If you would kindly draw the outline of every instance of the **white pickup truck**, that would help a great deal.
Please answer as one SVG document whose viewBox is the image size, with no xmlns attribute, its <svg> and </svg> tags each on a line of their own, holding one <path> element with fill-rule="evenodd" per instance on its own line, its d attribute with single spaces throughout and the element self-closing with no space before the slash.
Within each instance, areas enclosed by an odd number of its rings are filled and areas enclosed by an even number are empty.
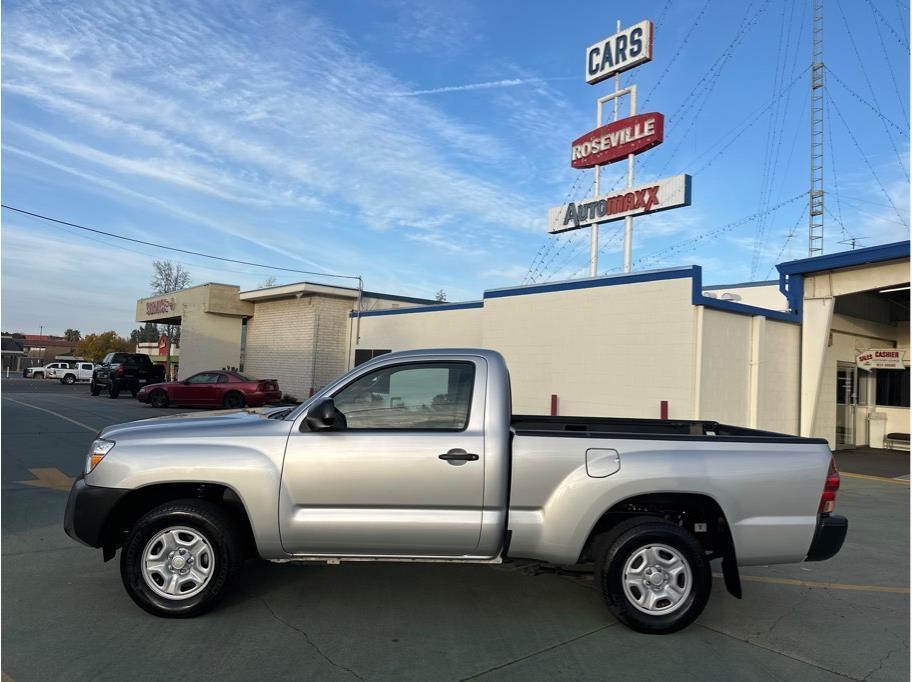
<svg viewBox="0 0 912 682">
<path fill-rule="evenodd" d="M 72 362 L 68 363 L 62 363 L 69 365 L 64 368 L 55 368 L 48 373 L 48 377 L 58 379 L 60 383 L 69 385 L 74 384 L 78 381 L 91 381 L 93 372 L 95 365 L 91 362 Z"/>
<path fill-rule="evenodd" d="M 69 369 L 70 363 L 63 361 L 56 361 L 43 366 L 29 367 L 24 369 L 23 373 L 25 378 L 52 378 L 57 370 Z"/>
<path fill-rule="evenodd" d="M 608 608 L 625 624 L 644 633 L 668 633 L 686 626 L 700 615 L 711 593 L 711 560 L 720 558 L 727 590 L 740 598 L 739 566 L 825 560 L 838 552 L 846 536 L 847 519 L 833 514 L 839 480 L 827 442 L 700 421 L 511 415 L 510 380 L 503 358 L 493 350 L 436 350 L 389 353 L 355 368 L 298 407 L 233 410 L 161 417 L 107 427 L 93 443 L 68 499 L 64 525 L 69 536 L 102 550 L 106 561 L 121 547 L 121 578 L 132 600 L 151 613 L 172 618 L 199 615 L 217 603 L 249 556 L 279 562 L 420 561 L 492 564 L 519 559 L 590 568 Z"/>
</svg>

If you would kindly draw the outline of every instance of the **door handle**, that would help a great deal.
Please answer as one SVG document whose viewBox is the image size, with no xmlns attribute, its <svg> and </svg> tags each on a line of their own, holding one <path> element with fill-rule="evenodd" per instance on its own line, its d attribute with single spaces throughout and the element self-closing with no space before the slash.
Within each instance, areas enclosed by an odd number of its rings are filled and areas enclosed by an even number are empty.
<svg viewBox="0 0 912 682">
<path fill-rule="evenodd" d="M 464 449 L 455 448 L 450 450 L 446 453 L 438 455 L 439 459 L 452 462 L 465 461 L 476 461 L 479 459 L 479 455 L 471 453 L 467 453 Z"/>
</svg>

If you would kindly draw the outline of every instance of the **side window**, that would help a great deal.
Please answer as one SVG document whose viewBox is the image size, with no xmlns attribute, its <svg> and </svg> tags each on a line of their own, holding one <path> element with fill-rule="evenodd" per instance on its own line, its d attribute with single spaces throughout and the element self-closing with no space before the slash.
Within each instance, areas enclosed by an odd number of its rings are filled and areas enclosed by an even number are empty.
<svg viewBox="0 0 912 682">
<path fill-rule="evenodd" d="M 187 379 L 187 384 L 207 384 L 216 383 L 219 375 L 216 373 L 203 372 L 192 376 Z"/>
<path fill-rule="evenodd" d="M 228 383 L 228 376 L 224 374 L 218 374 L 217 383 Z"/>
<path fill-rule="evenodd" d="M 447 363 L 416 363 L 383 368 L 361 377 L 341 390 L 333 396 L 336 409 L 344 415 L 348 429 L 405 429 L 428 430 L 461 430 L 467 427 L 474 379 L 474 364 L 465 362 Z"/>
</svg>

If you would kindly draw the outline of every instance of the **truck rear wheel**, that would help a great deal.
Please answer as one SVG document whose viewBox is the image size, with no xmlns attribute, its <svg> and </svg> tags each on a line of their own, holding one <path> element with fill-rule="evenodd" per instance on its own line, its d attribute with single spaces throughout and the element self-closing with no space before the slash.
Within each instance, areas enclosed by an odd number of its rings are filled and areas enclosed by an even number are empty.
<svg viewBox="0 0 912 682">
<path fill-rule="evenodd" d="M 145 514 L 132 528 L 121 553 L 121 577 L 127 592 L 137 605 L 155 616 L 181 618 L 197 616 L 211 609 L 225 593 L 243 565 L 242 545 L 239 533 L 233 521 L 220 507 L 207 501 L 187 499 L 164 504 Z"/>
<path fill-rule="evenodd" d="M 108 388 L 109 398 L 114 399 L 118 398 L 120 390 L 120 388 L 115 381 L 112 380 Z"/>
<path fill-rule="evenodd" d="M 596 579 L 605 602 L 616 617 L 629 627 L 640 632 L 652 634 L 666 634 L 682 629 L 694 621 L 704 611 L 711 589 L 712 579 L 710 566 L 703 547 L 691 532 L 671 523 L 651 517 L 638 517 L 623 522 L 597 539 L 594 547 Z"/>
</svg>

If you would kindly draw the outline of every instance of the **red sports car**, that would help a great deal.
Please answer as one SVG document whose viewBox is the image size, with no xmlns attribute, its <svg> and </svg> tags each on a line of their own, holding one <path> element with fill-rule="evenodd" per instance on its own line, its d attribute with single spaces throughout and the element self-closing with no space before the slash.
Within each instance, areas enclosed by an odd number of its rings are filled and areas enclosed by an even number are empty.
<svg viewBox="0 0 912 682">
<path fill-rule="evenodd" d="M 279 402 L 282 396 L 277 381 L 252 379 L 235 371 L 208 371 L 195 374 L 182 381 L 147 385 L 138 392 L 137 399 L 141 402 L 162 408 L 171 405 L 210 407 L 239 408 L 246 406 L 257 407 L 270 402 Z"/>
</svg>

